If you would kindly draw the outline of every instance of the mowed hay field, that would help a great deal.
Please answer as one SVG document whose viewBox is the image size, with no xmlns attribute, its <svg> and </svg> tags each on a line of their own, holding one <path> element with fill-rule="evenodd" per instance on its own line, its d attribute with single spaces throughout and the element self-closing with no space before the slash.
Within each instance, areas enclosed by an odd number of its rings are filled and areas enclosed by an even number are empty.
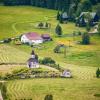
<svg viewBox="0 0 100 100">
<path fill-rule="evenodd" d="M 25 52 L 22 51 L 7 45 L 1 44 L 0 45 L 0 63 L 25 63 L 29 57 L 30 55 Z"/>
<path fill-rule="evenodd" d="M 100 100 L 100 97 L 96 97 L 93 95 L 98 94 L 100 94 L 100 80 L 95 78 L 95 72 L 96 68 L 91 67 L 89 68 L 86 66 L 83 67 L 85 68 L 75 67 L 77 66 L 72 66 L 72 68 L 70 68 L 72 71 L 74 77 L 70 79 L 63 79 L 59 78 L 53 79 L 54 78 L 48 79 L 36 79 L 20 80 L 16 80 L 8 81 L 7 85 L 8 95 L 8 96 L 10 100 L 13 100 L 18 99 L 16 100 L 25 99 L 40 100 L 44 100 L 44 97 L 48 94 L 52 94 L 53 96 L 53 100 Z"/>
</svg>

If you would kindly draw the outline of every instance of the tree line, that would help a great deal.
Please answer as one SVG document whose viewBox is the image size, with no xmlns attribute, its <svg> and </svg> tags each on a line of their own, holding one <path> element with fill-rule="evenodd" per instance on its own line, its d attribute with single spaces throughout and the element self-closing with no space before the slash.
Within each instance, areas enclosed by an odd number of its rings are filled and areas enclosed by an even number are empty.
<svg viewBox="0 0 100 100">
<path fill-rule="evenodd" d="M 64 9 L 69 8 L 70 2 L 71 4 L 73 0 L 4 0 L 4 5 L 11 5 L 9 6 L 18 5 L 32 5 L 33 6 L 46 8 L 53 9 L 60 9 L 60 10 Z"/>
<path fill-rule="evenodd" d="M 73 6 L 74 6 L 74 10 L 75 9 L 79 6 L 82 6 L 78 4 L 80 4 L 80 2 L 84 4 L 82 5 L 87 5 L 89 2 L 94 5 L 94 4 L 98 4 L 96 3 L 100 2 L 99 0 L 0 0 L 0 2 L 5 3 L 3 4 L 7 6 L 22 5 L 29 5 L 39 7 L 47 8 L 51 9 L 64 10 L 68 11 L 69 8 Z M 89 7 L 88 5 L 87 7 Z"/>
</svg>

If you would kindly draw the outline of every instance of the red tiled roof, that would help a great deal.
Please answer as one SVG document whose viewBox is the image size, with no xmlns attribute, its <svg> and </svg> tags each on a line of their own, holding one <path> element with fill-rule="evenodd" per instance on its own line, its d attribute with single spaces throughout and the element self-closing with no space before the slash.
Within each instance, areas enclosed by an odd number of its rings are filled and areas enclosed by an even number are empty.
<svg viewBox="0 0 100 100">
<path fill-rule="evenodd" d="M 26 33 L 25 36 L 30 40 L 41 40 L 42 38 L 41 37 L 38 33 L 32 32 L 28 32 L 30 33 Z"/>
</svg>

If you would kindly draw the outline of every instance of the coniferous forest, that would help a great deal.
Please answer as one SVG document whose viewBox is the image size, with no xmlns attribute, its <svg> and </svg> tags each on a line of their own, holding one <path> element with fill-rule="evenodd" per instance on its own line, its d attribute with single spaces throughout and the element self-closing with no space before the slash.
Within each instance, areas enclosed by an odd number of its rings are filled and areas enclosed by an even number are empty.
<svg viewBox="0 0 100 100">
<path fill-rule="evenodd" d="M 80 5 L 80 1 L 83 6 L 87 5 L 86 9 L 87 8 L 91 6 L 88 5 L 94 5 L 98 3 L 99 2 L 100 2 L 99 0 L 82 0 L 84 1 L 78 0 L 0 0 L 0 2 L 5 3 L 3 4 L 8 6 L 19 5 L 30 5 L 38 7 L 48 8 L 51 9 L 64 10 L 68 10 L 72 5 L 72 3 L 74 7 L 76 8 Z"/>
</svg>

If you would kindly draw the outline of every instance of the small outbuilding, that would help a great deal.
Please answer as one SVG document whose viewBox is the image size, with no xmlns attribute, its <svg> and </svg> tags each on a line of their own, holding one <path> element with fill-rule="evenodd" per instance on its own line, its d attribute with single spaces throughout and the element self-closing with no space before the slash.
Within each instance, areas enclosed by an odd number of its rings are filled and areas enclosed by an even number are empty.
<svg viewBox="0 0 100 100">
<path fill-rule="evenodd" d="M 51 41 L 52 39 L 49 34 L 42 34 L 41 36 L 44 41 Z"/>
<path fill-rule="evenodd" d="M 70 70 L 64 70 L 61 75 L 61 77 L 70 78 L 72 77 Z"/>
</svg>

